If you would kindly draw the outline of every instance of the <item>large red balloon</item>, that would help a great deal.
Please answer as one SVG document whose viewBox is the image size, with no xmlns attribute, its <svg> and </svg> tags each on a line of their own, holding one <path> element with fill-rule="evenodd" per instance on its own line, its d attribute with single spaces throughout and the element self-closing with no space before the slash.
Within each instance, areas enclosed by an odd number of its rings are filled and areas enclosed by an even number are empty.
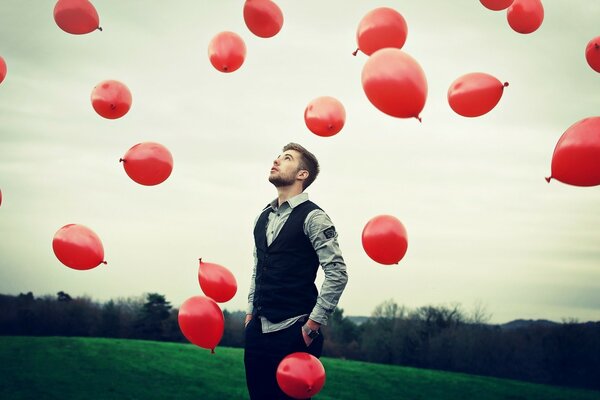
<svg viewBox="0 0 600 400">
<path fill-rule="evenodd" d="M 467 117 L 475 117 L 483 115 L 487 113 L 493 109 L 499 101 L 503 93 L 504 87 L 508 86 L 508 82 L 503 84 L 497 79 L 491 75 L 484 73 L 470 73 L 460 77 L 453 82 L 450 87 L 447 95 L 449 104 L 454 111 L 460 115 Z"/>
<path fill-rule="evenodd" d="M 600 36 L 598 36 L 589 41 L 586 47 L 585 54 L 588 65 L 595 71 L 600 73 Z M 1 78 L 1 72 L 0 75 Z"/>
<path fill-rule="evenodd" d="M 7 66 L 5 61 L 3 57 L 0 56 L 0 84 L 3 81 L 7 73 Z"/>
<path fill-rule="evenodd" d="M 200 258 L 198 273 L 198 278 L 200 286 L 205 295 L 217 302 L 221 303 L 226 302 L 233 298 L 237 291 L 237 283 L 234 275 L 226 268 L 217 264 L 204 262 Z"/>
<path fill-rule="evenodd" d="M 317 358 L 310 354 L 305 352 L 295 352 L 285 357 L 280 363 L 276 372 L 276 378 L 279 386 L 285 394 L 296 399 L 306 399 L 319 393 L 325 383 L 326 375 L 325 370 L 321 362 Z"/>
<path fill-rule="evenodd" d="M 280 8 L 272 0 L 246 0 L 243 9 L 243 15 L 246 25 L 251 32 L 257 36 L 264 38 L 268 38 L 276 35 L 281 30 L 283 23 L 283 15 Z"/>
<path fill-rule="evenodd" d="M 178 322 L 180 329 L 186 338 L 192 343 L 200 347 L 209 349 L 213 352 L 223 336 L 224 326 L 224 317 L 222 311 L 214 300 L 204 296 L 193 296 L 185 301 L 180 308 L 178 314 Z"/>
<path fill-rule="evenodd" d="M 130 109 L 132 102 L 132 97 L 130 92 L 126 85 L 116 80 L 107 80 L 101 82 L 93 88 L 91 95 L 91 100 L 94 110 L 101 116 L 108 119 L 116 119 L 125 115 Z"/>
<path fill-rule="evenodd" d="M 553 178 L 558 180 L 564 183 L 576 186 L 593 186 L 600 185 L 600 117 L 592 117 L 581 120 L 570 127 L 563 133 L 555 148 L 552 159 L 551 168 L 552 173 L 550 177 L 545 179 L 549 182 Z"/>
<path fill-rule="evenodd" d="M 503 10 L 507 8 L 512 4 L 514 0 L 480 0 L 481 4 L 485 6 L 487 8 L 494 11 L 498 11 Z"/>
<path fill-rule="evenodd" d="M 419 115 L 425 104 L 428 89 L 425 75 L 418 62 L 406 53 L 398 49 L 386 48 L 375 52 L 366 62 L 362 71 L 362 86 L 368 98 L 374 106 L 383 112 L 394 117 L 405 118 L 413 117 L 419 119 Z"/>
<path fill-rule="evenodd" d="M 225 73 L 233 72 L 240 68 L 244 61 L 246 56 L 246 47 L 242 38 L 234 32 L 225 31 L 218 34 L 210 41 L 208 49 L 208 54 L 211 64 L 218 70 Z"/>
<path fill-rule="evenodd" d="M 542 24 L 544 17 L 544 9 L 540 0 L 514 0 L 513 4 L 507 9 L 507 19 L 510 26 L 516 32 L 523 34 L 528 34 L 537 30 Z"/>
<path fill-rule="evenodd" d="M 168 149 L 159 143 L 149 142 L 143 142 L 135 145 L 128 150 L 122 159 L 120 159 L 128 176 L 136 182 L 142 185 L 151 186 L 159 184 L 166 180 L 171 174 L 173 167 L 173 159 L 171 154 Z"/>
<path fill-rule="evenodd" d="M 97 29 L 102 30 L 99 26 L 99 17 L 95 8 L 88 0 L 59 0 L 56 4 L 54 10 L 54 19 L 57 25 L 65 32 L 73 34 L 87 34 Z"/>
<path fill-rule="evenodd" d="M 379 50 L 387 47 L 401 49 L 406 42 L 408 28 L 405 20 L 402 15 L 392 8 L 382 7 L 373 10 L 366 14 L 360 22 L 357 29 L 356 36 L 358 47 L 363 53 L 370 55 Z"/>
<path fill-rule="evenodd" d="M 327 137 L 335 135 L 344 127 L 346 116 L 345 110 L 341 102 L 332 97 L 324 96 L 312 100 L 305 109 L 304 116 L 305 123 L 309 130 L 318 136 Z"/>
<path fill-rule="evenodd" d="M 403 258 L 406 253 L 408 245 L 408 241 L 406 229 L 400 221 L 393 216 L 387 215 L 381 215 L 373 218 L 365 225 L 362 234 L 362 244 L 365 251 L 370 258 L 379 263 L 386 265 L 397 264 Z"/>
<path fill-rule="evenodd" d="M 54 253 L 60 262 L 73 269 L 80 270 L 86 270 L 94 268 L 103 263 L 107 264 L 104 260 L 104 250 L 100 238 L 90 229 L 82 225 L 76 224 L 68 224 L 59 229 L 55 234 L 53 239 L 52 246 Z"/>
</svg>

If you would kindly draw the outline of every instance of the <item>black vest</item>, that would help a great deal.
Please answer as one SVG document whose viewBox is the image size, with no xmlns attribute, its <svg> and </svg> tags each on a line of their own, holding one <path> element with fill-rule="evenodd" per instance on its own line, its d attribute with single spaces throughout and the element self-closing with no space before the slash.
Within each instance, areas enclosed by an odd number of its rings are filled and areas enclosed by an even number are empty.
<svg viewBox="0 0 600 400">
<path fill-rule="evenodd" d="M 270 206 L 262 212 L 257 221 L 254 231 L 257 259 L 254 299 L 254 313 L 265 317 L 270 321 L 276 323 L 292 317 L 310 313 L 315 306 L 318 294 L 315 281 L 319 265 L 318 257 L 308 237 L 304 234 L 303 225 L 308 214 L 315 209 L 320 209 L 317 205 L 309 201 L 305 201 L 294 208 L 278 235 L 269 246 L 267 246 L 266 231 L 269 213 L 273 211 Z"/>
</svg>

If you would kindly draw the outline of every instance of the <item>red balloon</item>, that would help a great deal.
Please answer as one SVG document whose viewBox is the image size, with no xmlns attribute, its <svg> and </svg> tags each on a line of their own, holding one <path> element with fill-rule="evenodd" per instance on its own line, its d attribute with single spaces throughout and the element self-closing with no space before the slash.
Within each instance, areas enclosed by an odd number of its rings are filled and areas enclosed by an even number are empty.
<svg viewBox="0 0 600 400">
<path fill-rule="evenodd" d="M 55 255 L 61 263 L 73 269 L 80 270 L 86 270 L 94 268 L 102 263 L 106 264 L 104 260 L 104 250 L 100 238 L 90 229 L 82 225 L 76 224 L 68 224 L 59 229 L 54 236 L 52 244 L 53 250 Z"/>
<path fill-rule="evenodd" d="M 325 383 L 326 375 L 325 370 L 321 362 L 317 358 L 310 354 L 305 352 L 295 352 L 285 357 L 280 363 L 276 372 L 276 378 L 279 386 L 284 393 L 293 398 L 298 399 L 306 399 L 319 393 Z"/>
<path fill-rule="evenodd" d="M 264 38 L 268 38 L 276 35 L 281 30 L 283 23 L 283 15 L 281 10 L 272 0 L 246 0 L 243 9 L 243 14 L 246 25 L 251 32 L 257 36 Z"/>
<path fill-rule="evenodd" d="M 357 29 L 356 36 L 359 49 L 364 53 L 368 55 L 372 54 L 377 50 L 390 47 L 393 48 L 401 49 L 405 43 L 407 36 L 407 25 L 405 20 L 402 15 L 393 9 L 385 7 L 381 7 L 373 10 L 366 14 L 361 20 Z"/>
<path fill-rule="evenodd" d="M 7 73 L 7 66 L 5 61 L 3 57 L 0 56 L 0 84 L 3 81 Z"/>
<path fill-rule="evenodd" d="M 2 203 L 2 192 L 0 189 L 0 206 Z"/>
<path fill-rule="evenodd" d="M 600 36 L 593 38 L 587 45 L 585 52 L 586 59 L 589 66 L 595 71 L 600 73 Z M 2 81 L 1 76 L 2 76 L 0 71 L 0 82 Z"/>
<path fill-rule="evenodd" d="M 332 136 L 338 133 L 344 127 L 346 115 L 345 110 L 341 102 L 332 97 L 325 96 L 314 99 L 310 102 L 306 108 L 304 114 L 304 118 L 306 125 L 310 131 L 319 136 L 326 137 Z"/>
<path fill-rule="evenodd" d="M 222 311 L 214 300 L 204 296 L 193 296 L 185 301 L 180 308 L 178 314 L 178 323 L 181 331 L 190 342 L 200 347 L 209 349 L 213 352 L 223 336 L 224 326 L 224 317 Z"/>
<path fill-rule="evenodd" d="M 406 229 L 400 221 L 393 216 L 387 215 L 382 215 L 372 218 L 365 226 L 362 233 L 362 244 L 365 251 L 370 258 L 379 263 L 385 265 L 398 264 L 406 253 L 408 245 L 408 241 Z"/>
<path fill-rule="evenodd" d="M 159 184 L 166 180 L 171 174 L 173 167 L 173 159 L 171 154 L 168 149 L 159 143 L 149 142 L 145 142 L 137 144 L 130 148 L 120 160 L 123 164 L 125 171 L 130 178 L 141 185 L 151 186 Z"/>
<path fill-rule="evenodd" d="M 451 85 L 448 91 L 448 102 L 452 109 L 458 114 L 467 117 L 475 117 L 483 115 L 487 113 L 493 109 L 499 101 L 503 93 L 504 87 L 508 86 L 508 82 L 503 84 L 497 79 L 489 74 L 481 73 L 470 73 L 457 78 Z"/>
<path fill-rule="evenodd" d="M 425 75 L 418 62 L 406 53 L 398 49 L 386 48 L 375 52 L 366 62 L 362 71 L 362 86 L 368 98 L 374 106 L 383 112 L 394 117 L 405 118 L 413 117 L 420 120 L 419 115 L 425 104 L 428 89 Z"/>
<path fill-rule="evenodd" d="M 107 80 L 101 82 L 93 88 L 91 95 L 91 100 L 94 110 L 101 116 L 108 119 L 116 119 L 125 115 L 130 109 L 132 102 L 132 96 L 127 86 L 120 82 L 115 80 Z"/>
<path fill-rule="evenodd" d="M 56 4 L 54 10 L 54 19 L 57 25 L 65 32 L 73 34 L 87 34 L 97 29 L 102 30 L 99 26 L 99 17 L 95 8 L 88 0 L 59 0 Z"/>
<path fill-rule="evenodd" d="M 203 262 L 200 258 L 198 274 L 198 278 L 200 286 L 205 295 L 217 302 L 221 303 L 226 302 L 233 298 L 237 291 L 237 283 L 234 275 L 226 268 L 218 264 Z"/>
<path fill-rule="evenodd" d="M 480 0 L 481 4 L 487 8 L 494 11 L 498 11 L 503 10 L 511 6 L 514 0 Z"/>
<path fill-rule="evenodd" d="M 600 185 L 600 117 L 592 117 L 581 120 L 570 127 L 563 133 L 555 148 L 552 159 L 551 167 L 552 175 L 545 179 L 549 182 L 553 178 L 570 185 L 586 187 Z"/>
<path fill-rule="evenodd" d="M 507 19 L 510 26 L 516 32 L 523 34 L 528 34 L 537 30 L 542 24 L 544 17 L 544 9 L 540 0 L 514 0 L 513 4 L 507 9 Z"/>
<path fill-rule="evenodd" d="M 211 64 L 218 70 L 225 73 L 233 72 L 240 68 L 245 59 L 246 53 L 246 47 L 242 38 L 234 32 L 225 31 L 218 34 L 210 41 L 208 49 L 208 54 Z"/>
</svg>

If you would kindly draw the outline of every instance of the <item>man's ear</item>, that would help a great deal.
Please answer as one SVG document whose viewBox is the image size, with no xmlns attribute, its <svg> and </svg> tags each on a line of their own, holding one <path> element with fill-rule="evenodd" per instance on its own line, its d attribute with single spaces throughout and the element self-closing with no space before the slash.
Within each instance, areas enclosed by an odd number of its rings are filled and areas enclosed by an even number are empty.
<svg viewBox="0 0 600 400">
<path fill-rule="evenodd" d="M 298 171 L 296 179 L 304 180 L 308 178 L 309 174 L 310 173 L 306 170 L 302 170 Z"/>
</svg>

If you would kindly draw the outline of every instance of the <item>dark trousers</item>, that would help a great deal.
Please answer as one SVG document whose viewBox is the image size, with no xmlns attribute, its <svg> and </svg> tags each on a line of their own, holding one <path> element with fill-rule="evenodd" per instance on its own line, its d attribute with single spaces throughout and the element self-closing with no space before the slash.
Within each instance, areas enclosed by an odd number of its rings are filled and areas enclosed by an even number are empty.
<svg viewBox="0 0 600 400">
<path fill-rule="evenodd" d="M 247 385 L 251 400 L 270 400 L 293 399 L 281 391 L 276 380 L 276 373 L 279 363 L 286 355 L 296 352 L 307 352 L 318 358 L 322 352 L 324 336 L 320 335 L 307 347 L 304 341 L 301 328 L 304 323 L 304 319 L 300 319 L 290 327 L 279 331 L 268 333 L 262 333 L 260 318 L 255 316 L 248 324 L 245 330 L 245 348 L 244 359 Z"/>
</svg>

